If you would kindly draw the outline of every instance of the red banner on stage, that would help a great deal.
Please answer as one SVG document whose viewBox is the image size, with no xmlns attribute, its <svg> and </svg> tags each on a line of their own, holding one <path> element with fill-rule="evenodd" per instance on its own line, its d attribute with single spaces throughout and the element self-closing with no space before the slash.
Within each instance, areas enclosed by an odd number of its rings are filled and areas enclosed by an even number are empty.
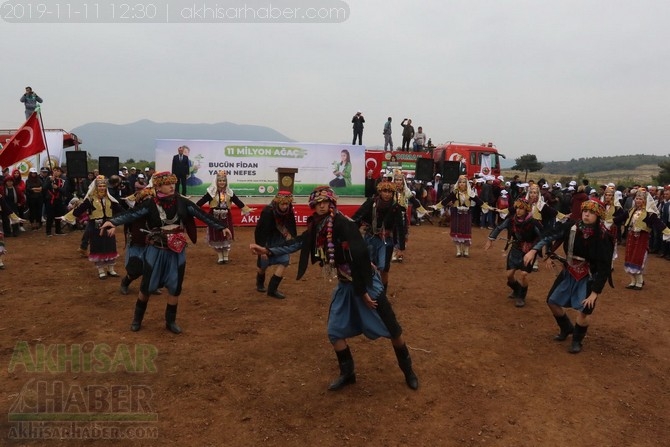
<svg viewBox="0 0 670 447">
<path fill-rule="evenodd" d="M 234 226 L 256 226 L 262 210 L 268 204 L 245 204 L 255 210 L 247 216 L 243 216 L 240 209 L 235 206 L 232 207 L 233 222 Z M 307 218 L 313 214 L 313 213 L 308 204 L 294 204 L 293 206 L 296 217 L 296 224 L 299 226 L 306 226 Z M 338 210 L 344 214 L 350 217 L 353 215 L 360 206 L 356 204 L 348 205 L 338 205 Z M 202 222 L 198 221 L 198 226 L 205 226 Z"/>
</svg>

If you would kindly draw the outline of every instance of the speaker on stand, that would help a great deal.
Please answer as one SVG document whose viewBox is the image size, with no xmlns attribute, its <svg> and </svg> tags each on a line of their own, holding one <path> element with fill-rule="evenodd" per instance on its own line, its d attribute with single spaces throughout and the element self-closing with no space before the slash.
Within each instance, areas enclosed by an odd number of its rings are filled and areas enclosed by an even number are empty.
<svg viewBox="0 0 670 447">
<path fill-rule="evenodd" d="M 448 183 L 452 185 L 456 183 L 460 174 L 460 162 L 456 161 L 444 161 L 442 168 L 442 180 L 444 183 Z"/>
<path fill-rule="evenodd" d="M 416 161 L 414 178 L 425 182 L 433 180 L 433 171 L 434 163 L 432 158 L 417 158 Z"/>
<path fill-rule="evenodd" d="M 67 151 L 66 153 L 67 176 L 71 178 L 86 178 L 88 173 L 87 156 L 87 151 Z"/>
<path fill-rule="evenodd" d="M 118 175 L 119 171 L 119 157 L 101 156 L 99 159 L 99 165 L 98 169 L 100 174 L 108 178 L 113 175 Z"/>
</svg>

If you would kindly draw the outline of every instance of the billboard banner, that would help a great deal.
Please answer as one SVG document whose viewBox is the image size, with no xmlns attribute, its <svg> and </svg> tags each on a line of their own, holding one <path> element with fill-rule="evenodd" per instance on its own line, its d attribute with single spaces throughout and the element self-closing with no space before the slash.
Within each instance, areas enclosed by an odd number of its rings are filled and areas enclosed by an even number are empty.
<svg viewBox="0 0 670 447">
<path fill-rule="evenodd" d="M 155 143 L 156 171 L 170 171 L 178 147 L 186 146 L 184 154 L 189 156 L 190 171 L 187 181 L 187 194 L 196 196 L 205 194 L 207 187 L 213 182 L 218 171 L 223 170 L 227 172 L 229 185 L 238 196 L 274 196 L 277 192 L 278 174 L 276 168 L 296 168 L 294 196 L 307 196 L 317 185 L 331 185 L 339 196 L 363 196 L 365 177 L 365 146 L 344 144 L 338 145 L 333 144 L 214 140 L 157 139 Z"/>
</svg>

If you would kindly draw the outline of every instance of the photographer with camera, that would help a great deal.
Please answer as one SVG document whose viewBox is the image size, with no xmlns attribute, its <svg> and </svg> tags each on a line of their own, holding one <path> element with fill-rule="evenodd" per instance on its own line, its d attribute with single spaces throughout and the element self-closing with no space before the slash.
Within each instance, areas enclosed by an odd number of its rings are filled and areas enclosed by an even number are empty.
<svg viewBox="0 0 670 447">
<path fill-rule="evenodd" d="M 352 145 L 356 145 L 356 141 L 358 138 L 358 145 L 362 145 L 362 138 L 365 120 L 363 116 L 361 111 L 359 109 L 353 117 L 351 122 L 353 123 L 353 136 Z"/>
<path fill-rule="evenodd" d="M 400 123 L 403 128 L 402 135 L 403 137 L 401 149 L 403 151 L 410 151 L 410 142 L 414 137 L 415 133 L 414 128 L 412 125 L 412 120 L 407 118 L 406 118 Z"/>
</svg>

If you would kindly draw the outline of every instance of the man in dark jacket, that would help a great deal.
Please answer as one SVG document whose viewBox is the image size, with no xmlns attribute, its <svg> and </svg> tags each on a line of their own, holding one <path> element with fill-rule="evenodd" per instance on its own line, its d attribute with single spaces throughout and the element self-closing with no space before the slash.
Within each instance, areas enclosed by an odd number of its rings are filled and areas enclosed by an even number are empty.
<svg viewBox="0 0 670 447">
<path fill-rule="evenodd" d="M 181 194 L 186 196 L 186 180 L 189 174 L 190 167 L 188 155 L 183 152 L 189 147 L 185 146 L 180 146 L 178 149 L 178 153 L 173 158 L 172 163 L 172 167 L 171 172 L 175 175 L 177 179 L 176 190 L 179 191 L 181 184 Z"/>
<path fill-rule="evenodd" d="M 363 116 L 361 111 L 357 111 L 357 112 L 352 119 L 353 127 L 353 138 L 352 145 L 356 145 L 356 139 L 358 139 L 358 145 L 362 145 L 362 137 L 364 126 L 365 120 Z"/>
<path fill-rule="evenodd" d="M 37 103 L 42 103 L 43 101 L 41 97 L 34 92 L 30 86 L 25 88 L 25 92 L 20 99 L 20 102 L 24 103 L 25 109 L 25 118 L 28 119 L 37 108 Z"/>
<path fill-rule="evenodd" d="M 410 140 L 414 137 L 415 132 L 412 124 L 412 120 L 407 118 L 402 121 L 401 125 L 403 128 L 402 134 L 403 138 L 401 150 L 404 151 L 409 151 Z"/>
</svg>

